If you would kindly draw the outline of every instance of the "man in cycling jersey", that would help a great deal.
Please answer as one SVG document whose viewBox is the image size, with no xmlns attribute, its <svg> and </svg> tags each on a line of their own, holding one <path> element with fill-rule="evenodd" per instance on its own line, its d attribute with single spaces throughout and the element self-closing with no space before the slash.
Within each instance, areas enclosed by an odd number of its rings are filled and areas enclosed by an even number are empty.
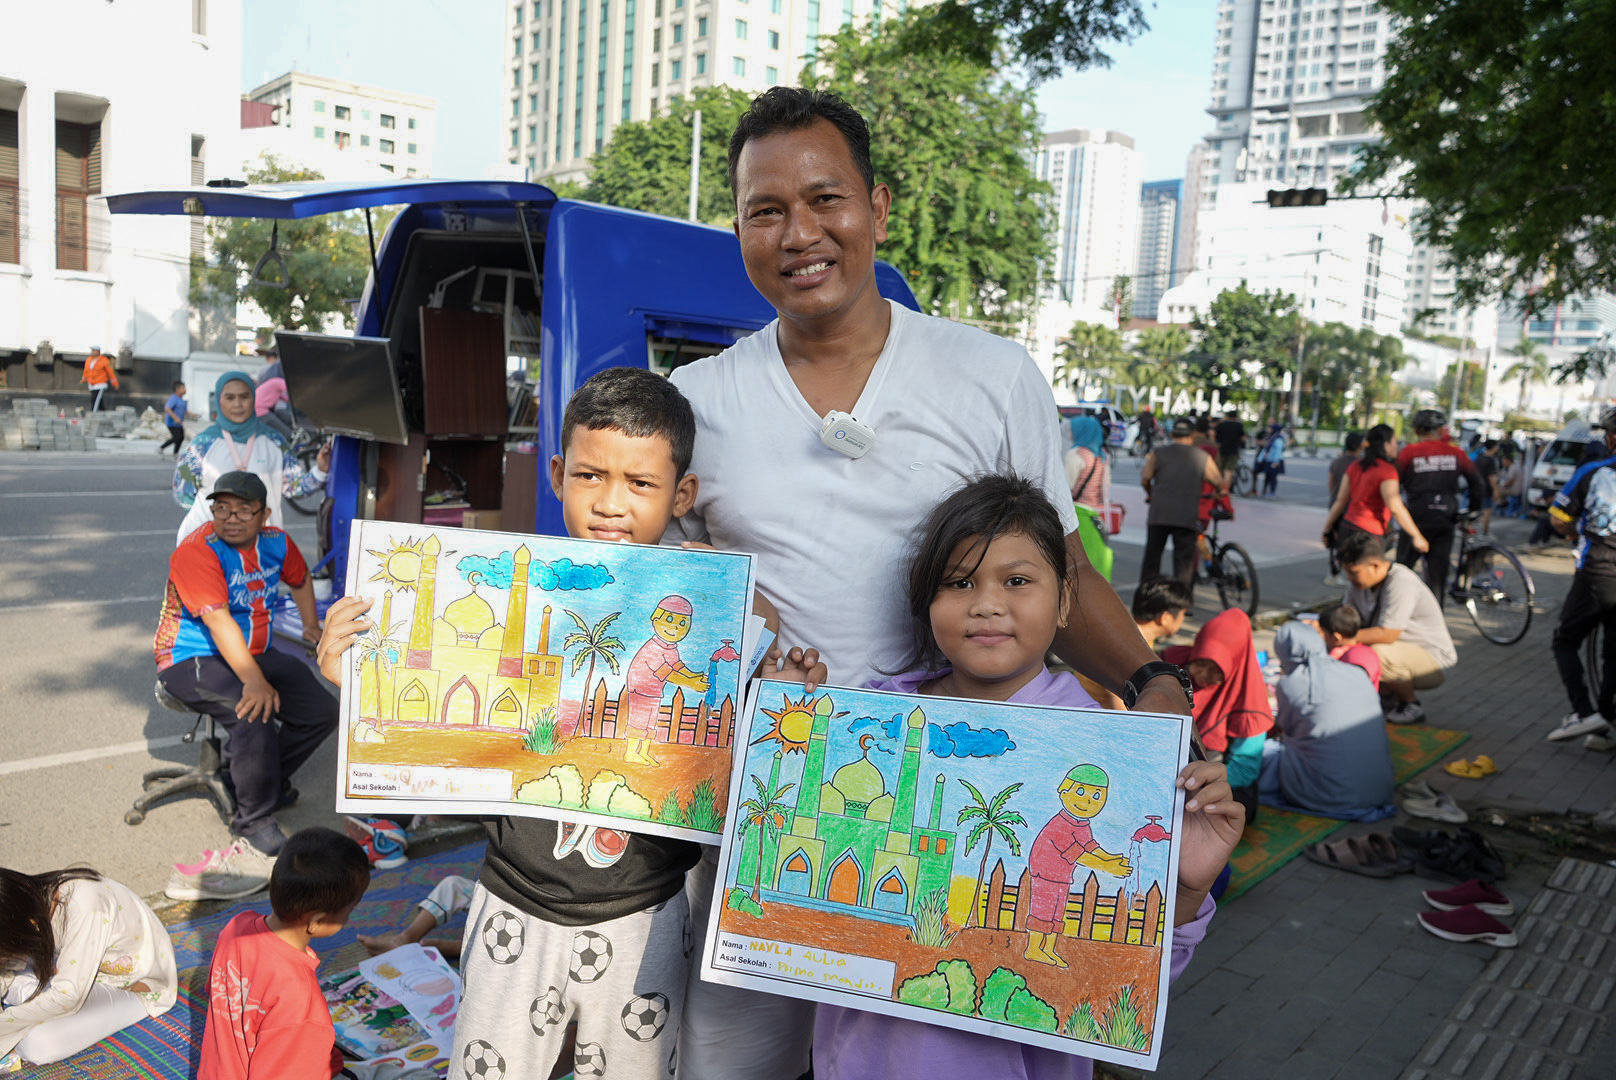
<svg viewBox="0 0 1616 1080">
<path fill-rule="evenodd" d="M 1458 514 L 1461 479 L 1469 485 L 1470 505 L 1480 507 L 1488 492 L 1473 462 L 1463 451 L 1442 437 L 1447 418 L 1441 410 L 1425 409 L 1415 412 L 1412 424 L 1417 439 L 1404 447 L 1396 460 L 1403 500 L 1430 549 L 1425 554 L 1424 579 L 1440 605 L 1445 603 L 1450 573 L 1450 559 Z M 1398 538 L 1397 561 L 1413 569 L 1421 556 L 1407 534 Z"/>
<path fill-rule="evenodd" d="M 1549 511 L 1550 522 L 1562 536 L 1577 536 L 1577 567 L 1552 640 L 1552 651 L 1573 710 L 1545 737 L 1553 742 L 1585 735 L 1585 747 L 1608 751 L 1616 748 L 1610 721 L 1616 714 L 1616 456 L 1607 456 L 1582 464 L 1556 497 Z M 1581 654 L 1584 641 L 1596 627 L 1602 630 L 1602 671 L 1598 673 L 1599 701 L 1593 701 L 1584 676 Z M 1616 449 L 1616 407 L 1605 409 L 1599 419 L 1607 449 Z"/>
</svg>

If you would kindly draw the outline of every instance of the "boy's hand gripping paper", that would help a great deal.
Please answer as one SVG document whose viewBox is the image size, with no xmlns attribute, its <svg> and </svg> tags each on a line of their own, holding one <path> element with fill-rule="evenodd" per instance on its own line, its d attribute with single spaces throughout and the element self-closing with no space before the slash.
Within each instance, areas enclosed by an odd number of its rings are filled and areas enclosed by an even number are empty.
<svg viewBox="0 0 1616 1080">
<path fill-rule="evenodd" d="M 806 696 L 797 683 L 758 682 L 740 730 L 715 896 L 701 963 L 705 979 L 958 1028 L 1137 1067 L 1155 1068 L 1165 1016 L 1183 804 L 1175 779 L 1188 754 L 1189 718 L 999 703 L 828 687 Z"/>
<path fill-rule="evenodd" d="M 347 592 L 375 600 L 368 614 L 374 626 L 350 650 L 343 670 L 338 809 L 353 812 L 532 816 L 716 844 L 726 816 L 732 740 L 745 694 L 742 664 L 757 633 L 748 627 L 754 574 L 750 555 L 367 521 L 353 526 Z"/>
</svg>

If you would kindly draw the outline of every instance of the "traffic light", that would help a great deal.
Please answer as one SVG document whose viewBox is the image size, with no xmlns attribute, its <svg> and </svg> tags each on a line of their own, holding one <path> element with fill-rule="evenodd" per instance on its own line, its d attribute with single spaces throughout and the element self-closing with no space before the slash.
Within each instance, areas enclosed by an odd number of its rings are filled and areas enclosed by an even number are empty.
<svg viewBox="0 0 1616 1080">
<path fill-rule="evenodd" d="M 1267 193 L 1267 202 L 1271 208 L 1312 207 L 1325 206 L 1328 200 L 1328 192 L 1326 188 L 1312 187 L 1303 189 L 1296 188 L 1279 190 L 1270 188 Z"/>
</svg>

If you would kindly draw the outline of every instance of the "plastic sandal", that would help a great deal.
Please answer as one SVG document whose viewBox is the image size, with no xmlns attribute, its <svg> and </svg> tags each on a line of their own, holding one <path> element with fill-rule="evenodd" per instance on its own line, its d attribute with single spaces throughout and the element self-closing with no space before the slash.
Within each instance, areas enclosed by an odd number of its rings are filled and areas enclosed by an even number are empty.
<svg viewBox="0 0 1616 1080">
<path fill-rule="evenodd" d="M 1382 862 L 1369 844 L 1359 837 L 1351 837 L 1334 842 L 1321 842 L 1303 848 L 1304 857 L 1321 865 L 1362 875 L 1379 878 L 1389 878 L 1395 875 L 1398 871 Z"/>
<path fill-rule="evenodd" d="M 1472 762 L 1473 766 L 1480 770 L 1483 776 L 1489 776 L 1499 772 L 1498 768 L 1492 758 L 1487 755 L 1478 755 Z"/>
<path fill-rule="evenodd" d="M 1360 838 L 1364 841 L 1377 864 L 1390 868 L 1394 874 L 1410 873 L 1414 870 L 1415 864 L 1414 859 L 1400 850 L 1394 838 L 1389 834 L 1377 832 L 1368 834 Z"/>
<path fill-rule="evenodd" d="M 1482 779 L 1487 775 L 1480 767 L 1473 762 L 1463 759 L 1457 759 L 1444 765 L 1444 771 L 1450 775 L 1460 778 L 1471 779 Z"/>
</svg>

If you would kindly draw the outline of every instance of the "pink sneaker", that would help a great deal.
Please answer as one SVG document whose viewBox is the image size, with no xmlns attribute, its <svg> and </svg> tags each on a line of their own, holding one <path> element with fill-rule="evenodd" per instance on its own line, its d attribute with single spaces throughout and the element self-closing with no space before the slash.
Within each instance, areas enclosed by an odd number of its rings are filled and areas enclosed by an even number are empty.
<svg viewBox="0 0 1616 1080">
<path fill-rule="evenodd" d="M 191 864 L 173 863 L 174 868 L 183 876 L 195 877 L 211 867 L 222 858 L 225 852 L 212 849 L 203 849 L 201 858 L 198 862 Z"/>
<path fill-rule="evenodd" d="M 1517 937 L 1510 927 L 1472 905 L 1466 905 L 1450 911 L 1427 911 L 1418 914 L 1418 920 L 1425 929 L 1443 939 L 1460 942 L 1480 942 L 1502 948 L 1515 947 L 1518 943 Z"/>
<path fill-rule="evenodd" d="M 1507 896 L 1476 879 L 1472 879 L 1460 885 L 1446 890 L 1422 892 L 1423 897 L 1430 906 L 1440 911 L 1452 911 L 1469 905 L 1488 915 L 1499 917 L 1513 915 L 1516 910 Z"/>
</svg>

